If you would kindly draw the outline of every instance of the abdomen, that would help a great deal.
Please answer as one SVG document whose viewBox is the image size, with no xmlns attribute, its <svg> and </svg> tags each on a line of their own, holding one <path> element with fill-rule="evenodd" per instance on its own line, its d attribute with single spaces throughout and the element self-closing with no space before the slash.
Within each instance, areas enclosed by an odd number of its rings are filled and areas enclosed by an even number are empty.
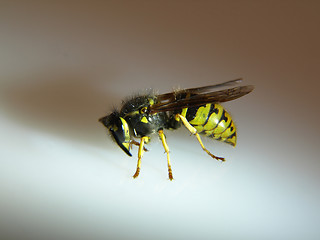
<svg viewBox="0 0 320 240">
<path fill-rule="evenodd" d="M 200 107 L 194 107 L 183 109 L 181 114 L 184 115 L 191 125 L 195 127 L 199 133 L 223 142 L 225 142 L 234 146 L 236 145 L 236 128 L 234 123 L 230 115 L 221 105 L 216 103 L 208 104 Z"/>
</svg>

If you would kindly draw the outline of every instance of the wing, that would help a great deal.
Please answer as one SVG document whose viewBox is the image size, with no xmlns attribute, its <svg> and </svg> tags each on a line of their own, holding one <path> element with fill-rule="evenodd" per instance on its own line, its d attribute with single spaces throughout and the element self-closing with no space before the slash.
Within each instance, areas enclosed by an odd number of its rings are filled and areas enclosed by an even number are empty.
<svg viewBox="0 0 320 240">
<path fill-rule="evenodd" d="M 187 92 L 191 94 L 201 94 L 205 93 L 212 92 L 213 89 L 229 86 L 232 86 L 238 84 L 242 82 L 242 78 L 237 78 L 239 79 L 236 79 L 225 82 L 218 84 L 201 87 L 195 88 L 186 89 L 174 92 L 163 94 L 157 96 L 158 101 L 162 101 L 176 99 L 176 94 L 178 94 L 180 92 Z"/>
<path fill-rule="evenodd" d="M 254 89 L 254 86 L 250 85 L 231 88 L 218 91 L 213 91 L 214 88 L 229 86 L 241 82 L 241 78 L 223 83 L 215 85 L 207 86 L 198 88 L 194 88 L 163 94 L 157 96 L 157 103 L 151 106 L 149 110 L 151 114 L 152 113 L 179 110 L 183 108 L 194 106 L 198 106 L 203 105 L 209 103 L 230 101 L 236 99 L 249 93 Z"/>
</svg>

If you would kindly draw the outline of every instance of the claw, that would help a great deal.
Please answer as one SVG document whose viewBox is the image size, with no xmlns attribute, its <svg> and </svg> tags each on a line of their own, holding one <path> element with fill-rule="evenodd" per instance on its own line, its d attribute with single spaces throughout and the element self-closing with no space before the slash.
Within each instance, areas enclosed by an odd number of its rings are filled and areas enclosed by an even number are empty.
<svg viewBox="0 0 320 240">
<path fill-rule="evenodd" d="M 140 168 L 137 168 L 135 174 L 134 173 L 133 178 L 137 178 L 138 177 L 140 172 Z"/>
</svg>

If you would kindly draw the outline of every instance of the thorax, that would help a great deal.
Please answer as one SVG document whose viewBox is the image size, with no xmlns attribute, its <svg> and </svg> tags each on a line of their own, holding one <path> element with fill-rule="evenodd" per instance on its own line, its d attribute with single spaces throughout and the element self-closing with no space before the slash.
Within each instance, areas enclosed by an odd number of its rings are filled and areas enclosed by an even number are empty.
<svg viewBox="0 0 320 240">
<path fill-rule="evenodd" d="M 165 113 L 160 113 L 150 114 L 146 111 L 150 105 L 154 104 L 155 98 L 152 96 L 139 96 L 128 101 L 124 104 L 120 112 L 122 116 L 127 122 L 129 126 L 135 137 L 149 136 L 150 135 L 165 127 L 167 116 Z"/>
</svg>

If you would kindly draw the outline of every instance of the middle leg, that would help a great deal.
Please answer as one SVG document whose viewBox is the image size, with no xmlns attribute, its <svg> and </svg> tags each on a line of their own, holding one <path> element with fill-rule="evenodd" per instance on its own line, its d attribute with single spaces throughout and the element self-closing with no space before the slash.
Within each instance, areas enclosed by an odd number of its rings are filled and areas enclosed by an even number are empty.
<svg viewBox="0 0 320 240">
<path fill-rule="evenodd" d="M 133 174 L 133 178 L 137 178 L 139 176 L 141 164 L 141 159 L 143 155 L 144 151 L 144 144 L 148 142 L 149 141 L 149 137 L 145 136 L 146 137 L 142 137 L 141 140 L 139 147 L 138 154 L 138 159 L 136 171 L 134 175 Z"/>
<path fill-rule="evenodd" d="M 165 136 L 163 132 L 163 130 L 159 130 L 158 133 L 161 140 L 164 148 L 167 155 L 167 159 L 168 169 L 169 180 L 171 181 L 173 180 L 173 176 L 172 172 L 170 159 L 169 152 L 169 148 L 167 144 Z"/>
</svg>

